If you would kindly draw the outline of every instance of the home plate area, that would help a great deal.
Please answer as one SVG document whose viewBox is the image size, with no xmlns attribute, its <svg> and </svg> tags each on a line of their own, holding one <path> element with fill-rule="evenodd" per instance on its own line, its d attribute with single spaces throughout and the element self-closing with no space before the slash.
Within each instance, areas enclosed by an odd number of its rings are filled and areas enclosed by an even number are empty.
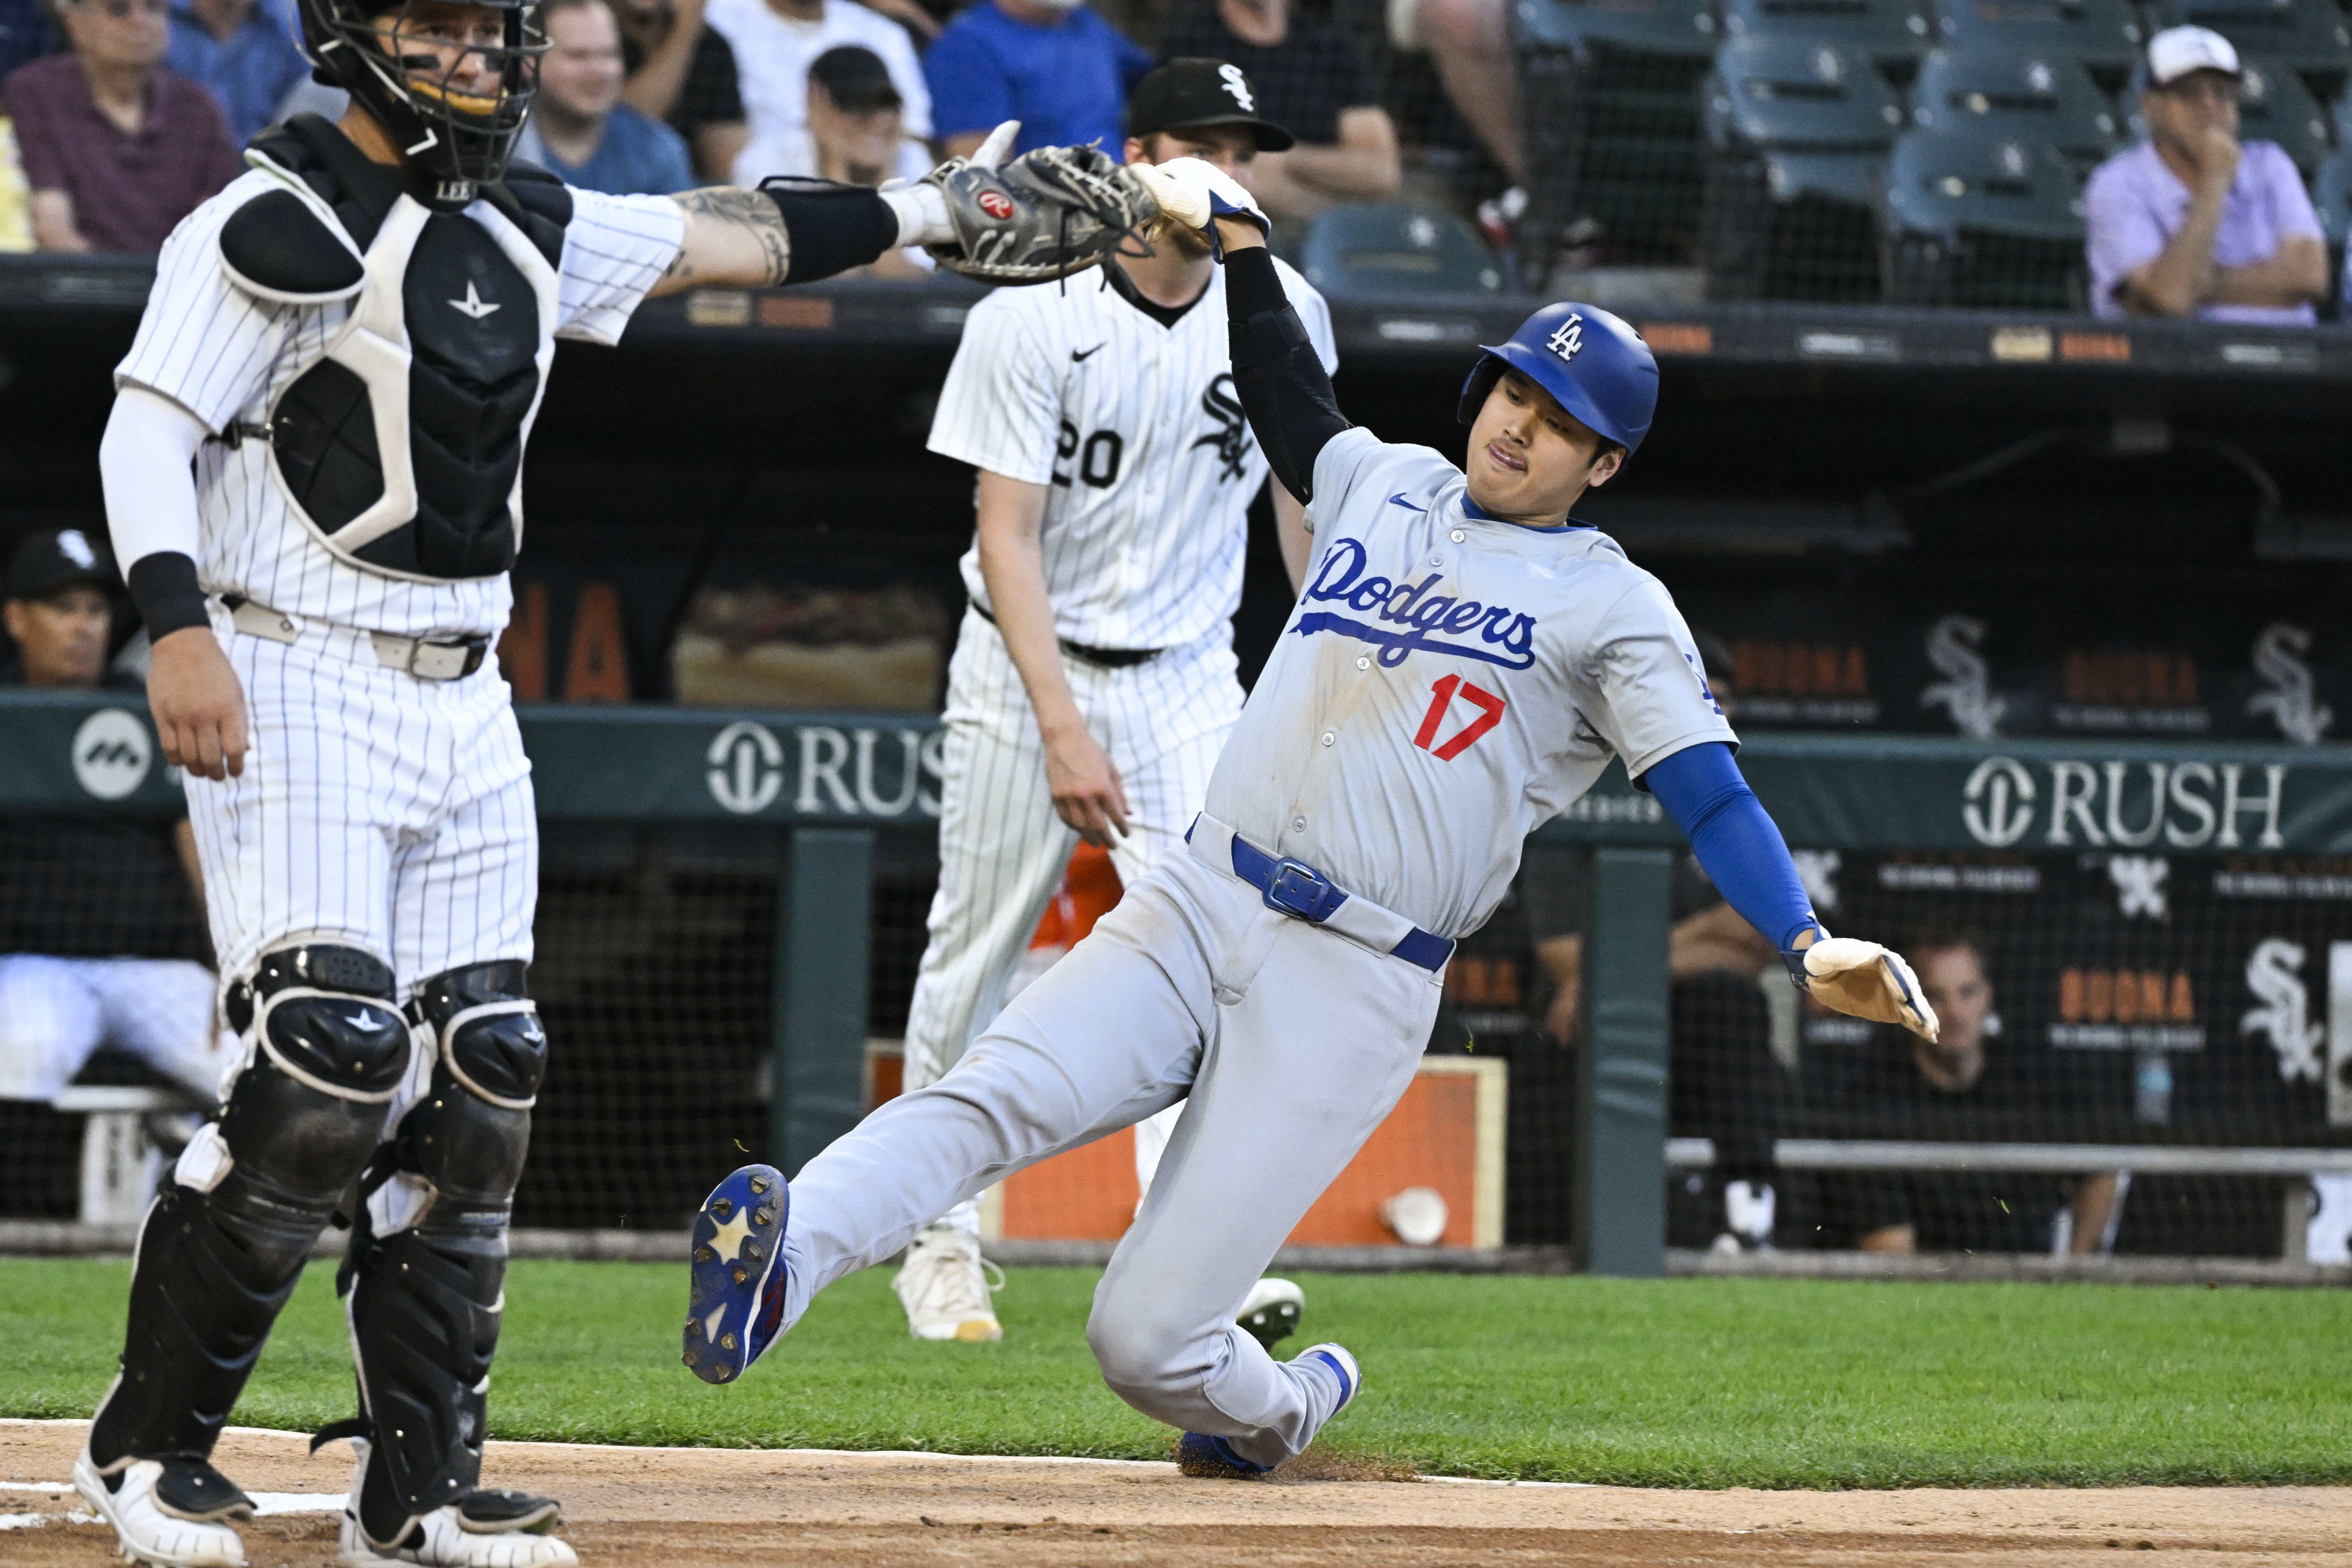
<svg viewBox="0 0 2352 1568">
<path fill-rule="evenodd" d="M 1190 1480 L 1166 1463 L 819 1451 L 654 1448 L 493 1442 L 485 1478 L 564 1499 L 564 1532 L 591 1568 L 686 1568 L 691 1564 L 1159 1564 L 1212 1568 L 1273 1563 L 1384 1568 L 1391 1564 L 1831 1564 L 1856 1568 L 1953 1560 L 2021 1565 L 2115 1561 L 2114 1551 L 2161 1550 L 2168 1562 L 2352 1567 L 2352 1491 L 2326 1488 L 1821 1491 L 1675 1490 L 1451 1480 L 1368 1473 L 1360 1464 L 1319 1465 L 1312 1453 L 1267 1481 Z M 86 1422 L 0 1421 L 0 1560 L 14 1568 L 98 1567 L 112 1560 L 112 1539 L 66 1483 Z M 217 1461 L 262 1504 L 246 1535 L 254 1568 L 331 1562 L 349 1452 L 340 1444 L 310 1457 L 303 1435 L 235 1428 L 223 1437 Z"/>
</svg>

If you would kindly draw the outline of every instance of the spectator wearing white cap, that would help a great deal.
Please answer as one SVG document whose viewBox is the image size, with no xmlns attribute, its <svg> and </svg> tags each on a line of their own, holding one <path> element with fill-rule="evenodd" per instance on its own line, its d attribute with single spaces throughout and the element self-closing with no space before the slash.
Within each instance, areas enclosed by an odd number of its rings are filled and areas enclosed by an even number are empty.
<svg viewBox="0 0 2352 1568">
<path fill-rule="evenodd" d="M 2103 316 L 2156 316 L 2285 325 L 2312 324 L 2328 278 L 2324 240 L 2313 205 L 2288 155 L 2273 142 L 2238 141 L 2241 61 L 2229 40 L 2201 26 L 2178 26 L 2158 33 L 2149 41 L 2141 108 L 2148 140 L 2103 163 L 2085 188 L 2086 244 L 2095 311 Z"/>
</svg>

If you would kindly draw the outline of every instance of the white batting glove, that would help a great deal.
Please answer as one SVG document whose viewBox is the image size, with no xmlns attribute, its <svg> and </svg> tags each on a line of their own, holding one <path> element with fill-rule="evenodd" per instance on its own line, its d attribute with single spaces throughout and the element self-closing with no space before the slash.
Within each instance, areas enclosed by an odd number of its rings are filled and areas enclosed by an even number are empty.
<svg viewBox="0 0 2352 1568">
<path fill-rule="evenodd" d="M 1198 230 L 1209 229 L 1215 216 L 1244 216 L 1270 233 L 1270 223 L 1252 195 L 1237 180 L 1203 160 L 1186 156 L 1158 164 L 1131 164 L 1127 167 L 1160 206 L 1162 214 L 1184 226 Z"/>
<path fill-rule="evenodd" d="M 1801 952 L 1783 954 L 1799 986 L 1833 1011 L 1875 1022 L 1898 1024 L 1932 1043 L 1938 1038 L 1940 1023 L 1910 966 L 1901 955 L 1879 944 L 1858 939 L 1829 937 L 1825 934 Z"/>
</svg>

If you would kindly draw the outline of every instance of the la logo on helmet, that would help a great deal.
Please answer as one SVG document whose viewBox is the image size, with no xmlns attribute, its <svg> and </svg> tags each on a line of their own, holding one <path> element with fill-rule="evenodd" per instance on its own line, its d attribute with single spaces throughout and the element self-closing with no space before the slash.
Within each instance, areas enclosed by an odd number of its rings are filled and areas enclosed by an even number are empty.
<svg viewBox="0 0 2352 1568">
<path fill-rule="evenodd" d="M 1571 313 L 1549 340 L 1546 346 L 1564 362 L 1571 362 L 1582 346 L 1581 329 L 1583 319 L 1580 313 Z"/>
<path fill-rule="evenodd" d="M 1234 98 L 1243 111 L 1255 114 L 1254 100 L 1242 69 L 1235 65 L 1224 64 L 1220 68 L 1219 74 L 1225 90 Z"/>
</svg>

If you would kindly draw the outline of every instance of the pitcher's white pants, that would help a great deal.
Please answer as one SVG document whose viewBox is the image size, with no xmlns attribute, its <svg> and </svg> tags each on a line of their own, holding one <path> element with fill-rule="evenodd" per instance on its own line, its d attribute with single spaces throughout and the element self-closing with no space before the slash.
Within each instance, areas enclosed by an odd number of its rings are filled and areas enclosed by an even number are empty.
<svg viewBox="0 0 2352 1568">
<path fill-rule="evenodd" d="M 908 1017 L 904 1058 L 904 1088 L 917 1089 L 943 1076 L 1002 1007 L 1009 983 L 1077 843 L 1077 834 L 1057 817 L 1047 784 L 1043 738 L 1019 673 L 995 625 L 968 608 L 950 670 L 940 839 L 940 876 Z M 1229 633 L 1218 633 L 1129 668 L 1105 669 L 1066 656 L 1063 665 L 1079 711 L 1119 773 L 1137 829 L 1110 848 L 1123 887 L 1131 888 L 1174 849 L 1205 798 L 1208 779 L 1242 701 Z M 1139 1185 L 1148 1187 L 1174 1111 L 1164 1121 L 1137 1131 Z M 977 1232 L 977 1205 L 960 1205 L 945 1217 L 959 1228 Z"/>
<path fill-rule="evenodd" d="M 1127 892 L 1086 941 L 1010 1004 L 945 1077 L 887 1104 L 814 1159 L 793 1181 L 785 1240 L 788 1324 L 827 1282 L 890 1257 L 936 1215 L 1021 1169 L 1190 1100 L 1140 1210 L 1098 1287 L 1087 1333 L 1108 1384 L 1137 1409 L 1182 1429 L 1225 1436 L 1253 1462 L 1272 1465 L 1302 1450 L 1337 1404 L 1329 1379 L 1276 1362 L 1234 1319 L 1245 1295 L 1293 1228 L 1402 1096 L 1415 1070 L 1439 1001 L 1441 976 L 1268 909 L 1256 889 L 1179 851 Z"/>
</svg>

